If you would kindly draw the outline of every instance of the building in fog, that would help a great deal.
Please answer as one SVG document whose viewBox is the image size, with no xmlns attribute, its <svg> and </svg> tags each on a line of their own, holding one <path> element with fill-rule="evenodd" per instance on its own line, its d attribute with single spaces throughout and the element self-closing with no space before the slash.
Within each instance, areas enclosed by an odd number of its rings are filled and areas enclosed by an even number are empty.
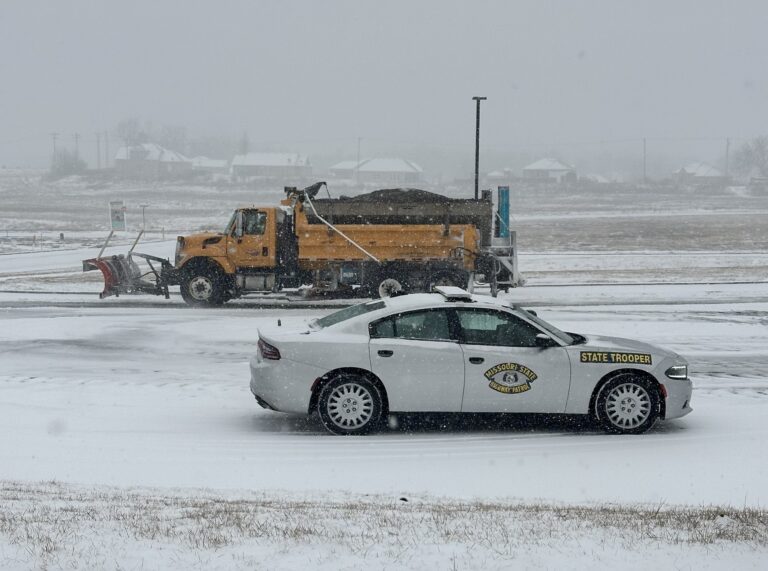
<svg viewBox="0 0 768 571">
<path fill-rule="evenodd" d="M 702 185 L 719 185 L 726 183 L 726 178 L 721 171 L 710 165 L 705 163 L 697 162 L 682 167 L 673 173 L 679 183 L 683 184 Z"/>
<path fill-rule="evenodd" d="M 231 175 L 238 179 L 242 179 L 262 177 L 269 178 L 296 179 L 309 177 L 312 173 L 311 163 L 308 157 L 297 153 L 260 153 L 254 152 L 235 156 L 231 163 Z"/>
<path fill-rule="evenodd" d="M 372 183 L 397 186 L 419 183 L 423 180 L 423 169 L 417 164 L 409 160 L 398 158 L 372 158 L 359 161 L 344 161 L 336 164 L 329 169 L 334 176 L 341 179 L 352 179 L 357 180 L 361 183 Z"/>
<path fill-rule="evenodd" d="M 577 178 L 576 169 L 572 166 L 557 159 L 549 158 L 543 158 L 523 168 L 522 173 L 524 179 L 531 180 L 562 182 L 576 182 Z"/>
<path fill-rule="evenodd" d="M 192 162 L 181 154 L 164 148 L 156 143 L 144 143 L 139 145 L 125 146 L 119 148 L 115 156 L 114 162 L 116 174 L 125 178 L 152 180 L 182 178 L 190 174 L 192 169 Z"/>
</svg>

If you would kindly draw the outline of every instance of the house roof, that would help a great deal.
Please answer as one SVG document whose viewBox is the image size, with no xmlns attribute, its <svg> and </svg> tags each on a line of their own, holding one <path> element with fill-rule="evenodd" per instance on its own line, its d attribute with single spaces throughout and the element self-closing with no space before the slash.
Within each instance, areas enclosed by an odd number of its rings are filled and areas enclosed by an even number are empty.
<svg viewBox="0 0 768 571">
<path fill-rule="evenodd" d="M 145 143 L 137 145 L 120 147 L 115 156 L 115 160 L 134 160 L 157 161 L 165 163 L 184 163 L 191 162 L 185 156 L 177 152 L 166 149 L 159 145 L 154 143 Z"/>
<path fill-rule="evenodd" d="M 352 160 L 348 161 L 343 161 L 336 164 L 331 167 L 330 166 L 330 170 L 353 170 L 358 166 L 358 161 Z"/>
<path fill-rule="evenodd" d="M 423 169 L 417 164 L 409 160 L 398 158 L 375 158 L 362 160 L 358 168 L 359 172 L 389 172 L 412 173 L 422 173 Z"/>
<path fill-rule="evenodd" d="M 194 168 L 199 168 L 203 169 L 207 168 L 212 169 L 226 169 L 229 165 L 229 161 L 225 159 L 213 159 L 203 156 L 198 156 L 190 159 Z"/>
<path fill-rule="evenodd" d="M 572 171 L 576 169 L 572 166 L 567 164 L 557 159 L 549 158 L 543 158 L 523 168 L 523 171 L 528 171 L 532 170 L 541 171 Z"/>
<path fill-rule="evenodd" d="M 710 165 L 709 164 L 697 162 L 698 163 L 692 163 L 681 168 L 673 173 L 679 175 L 686 174 L 698 178 L 718 178 L 723 176 L 722 172 Z"/>
<path fill-rule="evenodd" d="M 248 153 L 235 156 L 232 161 L 232 166 L 274 166 L 281 167 L 310 166 L 309 158 L 297 153 Z"/>
</svg>

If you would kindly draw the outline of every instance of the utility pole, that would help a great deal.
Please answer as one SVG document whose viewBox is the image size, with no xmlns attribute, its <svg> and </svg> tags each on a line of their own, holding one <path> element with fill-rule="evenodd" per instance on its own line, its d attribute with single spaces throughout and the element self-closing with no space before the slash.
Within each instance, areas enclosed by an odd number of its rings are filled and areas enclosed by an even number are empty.
<svg viewBox="0 0 768 571">
<path fill-rule="evenodd" d="M 105 168 L 109 168 L 110 166 L 110 159 L 109 140 L 108 131 L 104 131 L 105 149 Z"/>
<path fill-rule="evenodd" d="M 79 133 L 74 133 L 75 149 L 75 159 L 79 160 L 79 141 L 80 137 Z"/>
<path fill-rule="evenodd" d="M 97 170 L 101 170 L 101 134 L 97 132 L 96 134 L 97 160 Z"/>
<path fill-rule="evenodd" d="M 59 133 L 56 132 L 50 133 L 50 134 L 52 138 L 53 154 L 53 161 L 55 164 L 57 157 L 57 146 L 56 144 Z"/>
<path fill-rule="evenodd" d="M 471 99 L 476 100 L 476 129 L 475 162 L 474 198 L 477 200 L 479 196 L 479 149 L 480 127 L 480 102 L 487 99 L 487 97 L 482 97 L 476 96 Z"/>
<path fill-rule="evenodd" d="M 357 139 L 357 152 L 356 175 L 356 183 L 359 187 L 360 181 L 359 173 L 360 163 L 360 155 L 361 139 L 359 136 Z"/>
<path fill-rule="evenodd" d="M 729 158 L 730 142 L 730 138 L 726 138 L 725 164 L 725 175 L 726 179 L 729 178 Z"/>
<path fill-rule="evenodd" d="M 647 185 L 647 142 L 645 136 L 643 139 L 643 183 Z"/>
<path fill-rule="evenodd" d="M 139 205 L 141 207 L 142 211 L 142 231 L 146 230 L 145 213 L 145 209 L 150 205 L 148 204 L 143 203 Z"/>
</svg>

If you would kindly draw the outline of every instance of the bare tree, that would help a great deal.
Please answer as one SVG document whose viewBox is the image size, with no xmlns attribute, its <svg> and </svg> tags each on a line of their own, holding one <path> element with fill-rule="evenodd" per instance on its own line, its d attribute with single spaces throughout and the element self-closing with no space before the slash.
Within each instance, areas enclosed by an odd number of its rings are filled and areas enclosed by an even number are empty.
<svg viewBox="0 0 768 571">
<path fill-rule="evenodd" d="M 132 117 L 119 122 L 115 129 L 116 134 L 123 142 L 127 146 L 132 146 L 147 142 L 151 139 L 147 128 L 142 128 L 140 120 L 136 117 Z"/>
<path fill-rule="evenodd" d="M 762 176 L 768 176 L 768 136 L 760 136 L 746 142 L 738 149 L 734 155 L 734 168 L 737 173 L 744 175 L 748 175 L 756 171 Z"/>
</svg>

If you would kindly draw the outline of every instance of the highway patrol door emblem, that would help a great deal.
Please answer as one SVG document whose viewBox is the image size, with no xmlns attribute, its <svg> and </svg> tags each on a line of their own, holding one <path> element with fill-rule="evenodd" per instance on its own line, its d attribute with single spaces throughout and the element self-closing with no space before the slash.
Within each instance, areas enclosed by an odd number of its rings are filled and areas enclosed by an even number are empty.
<svg viewBox="0 0 768 571">
<path fill-rule="evenodd" d="M 525 392 L 531 389 L 531 384 L 537 379 L 537 375 L 526 366 L 516 363 L 502 363 L 494 366 L 486 371 L 483 375 L 490 381 L 489 387 L 498 392 L 506 394 L 517 394 Z"/>
</svg>

